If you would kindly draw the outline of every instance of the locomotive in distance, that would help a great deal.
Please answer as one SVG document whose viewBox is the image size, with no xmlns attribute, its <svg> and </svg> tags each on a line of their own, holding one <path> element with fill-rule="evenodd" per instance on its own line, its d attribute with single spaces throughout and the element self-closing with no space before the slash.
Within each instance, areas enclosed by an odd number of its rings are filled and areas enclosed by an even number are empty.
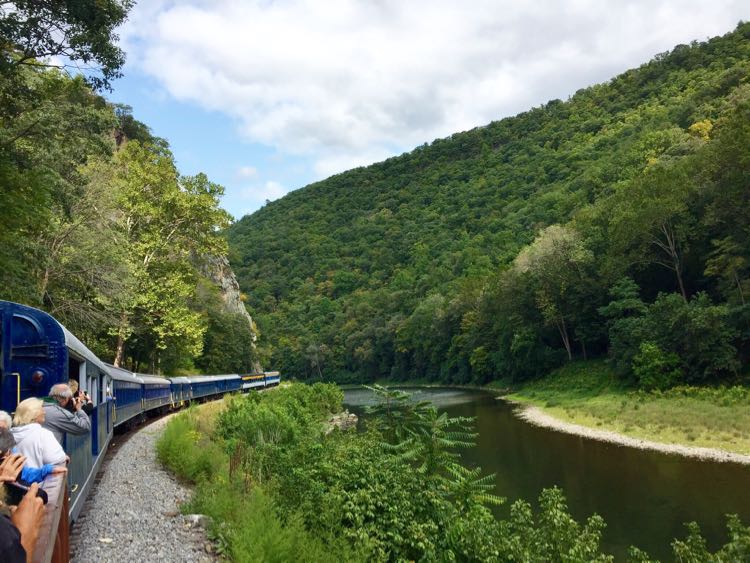
<svg viewBox="0 0 750 563">
<path fill-rule="evenodd" d="M 103 362 L 78 339 L 48 313 L 28 306 L 0 300 L 0 409 L 12 413 L 19 402 L 29 397 L 45 397 L 53 384 L 77 380 L 80 388 L 88 391 L 94 407 L 90 415 L 91 433 L 79 436 L 67 435 L 62 446 L 70 457 L 67 476 L 66 523 L 74 521 L 80 513 L 100 468 L 115 428 L 142 422 L 147 416 L 179 408 L 192 402 L 200 402 L 217 398 L 227 393 L 242 392 L 279 385 L 280 372 L 267 372 L 252 374 L 236 374 L 188 376 L 166 378 L 132 372 Z M 47 542 L 55 542 L 55 530 L 50 530 Z M 51 545 L 41 551 L 52 556 Z"/>
</svg>

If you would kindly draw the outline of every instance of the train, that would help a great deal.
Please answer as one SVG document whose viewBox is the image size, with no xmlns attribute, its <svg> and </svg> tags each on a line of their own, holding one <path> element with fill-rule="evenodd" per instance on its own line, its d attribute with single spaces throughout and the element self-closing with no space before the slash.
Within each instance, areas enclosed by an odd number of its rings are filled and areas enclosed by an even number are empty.
<svg viewBox="0 0 750 563">
<path fill-rule="evenodd" d="M 91 414 L 91 433 L 82 436 L 66 435 L 63 446 L 70 459 L 67 476 L 67 522 L 71 523 L 76 520 L 91 489 L 115 430 L 119 427 L 136 425 L 152 415 L 180 408 L 191 403 L 216 399 L 228 393 L 248 392 L 278 385 L 282 376 L 276 371 L 246 374 L 201 375 L 174 377 L 161 377 L 133 372 L 102 361 L 68 330 L 48 313 L 26 305 L 0 300 L 0 409 L 12 414 L 19 402 L 29 397 L 46 397 L 52 385 L 75 380 L 89 393 L 93 406 Z"/>
</svg>

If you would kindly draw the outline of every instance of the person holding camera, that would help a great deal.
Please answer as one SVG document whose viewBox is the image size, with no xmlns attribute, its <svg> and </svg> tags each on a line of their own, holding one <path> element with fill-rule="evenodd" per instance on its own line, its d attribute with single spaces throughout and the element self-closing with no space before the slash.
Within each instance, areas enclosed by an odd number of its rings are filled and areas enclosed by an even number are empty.
<svg viewBox="0 0 750 563">
<path fill-rule="evenodd" d="M 45 406 L 45 421 L 42 425 L 51 431 L 61 445 L 65 433 L 76 435 L 83 435 L 91 431 L 91 423 L 89 417 L 82 408 L 84 402 L 82 398 L 74 398 L 73 393 L 68 385 L 63 382 L 52 386 L 49 396 L 54 402 Z"/>
</svg>

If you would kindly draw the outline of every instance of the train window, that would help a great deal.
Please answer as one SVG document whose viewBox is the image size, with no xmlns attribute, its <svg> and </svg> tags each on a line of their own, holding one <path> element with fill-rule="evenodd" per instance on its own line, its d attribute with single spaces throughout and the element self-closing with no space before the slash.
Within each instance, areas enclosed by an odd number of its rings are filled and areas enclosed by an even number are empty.
<svg viewBox="0 0 750 563">
<path fill-rule="evenodd" d="M 71 354 L 69 354 L 68 363 L 68 380 L 76 380 L 79 384 L 79 388 L 84 388 L 85 382 L 85 362 L 79 360 Z"/>
<path fill-rule="evenodd" d="M 99 390 L 99 385 L 100 369 L 95 365 L 87 362 L 87 372 L 85 380 L 82 384 L 82 389 L 88 392 L 92 402 L 94 405 L 98 404 Z"/>
</svg>

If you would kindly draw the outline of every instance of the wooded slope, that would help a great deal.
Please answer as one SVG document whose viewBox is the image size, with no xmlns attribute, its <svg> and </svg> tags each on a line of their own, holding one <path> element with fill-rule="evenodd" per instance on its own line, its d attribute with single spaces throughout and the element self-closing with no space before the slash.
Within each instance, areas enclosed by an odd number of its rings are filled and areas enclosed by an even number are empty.
<svg viewBox="0 0 750 563">
<path fill-rule="evenodd" d="M 610 354 L 624 376 L 640 381 L 710 381 L 738 377 L 747 349 L 748 214 L 750 139 L 750 24 L 740 24 L 735 31 L 703 43 L 679 46 L 605 83 L 580 90 L 567 101 L 554 100 L 528 112 L 424 145 L 407 154 L 338 175 L 296 191 L 235 223 L 228 232 L 232 262 L 275 366 L 292 375 L 363 379 L 424 377 L 447 382 L 485 382 L 496 377 L 525 377 L 542 373 L 571 357 Z M 696 356 L 708 341 L 722 359 L 696 365 Z M 679 335 L 665 327 L 684 327 Z"/>
</svg>

